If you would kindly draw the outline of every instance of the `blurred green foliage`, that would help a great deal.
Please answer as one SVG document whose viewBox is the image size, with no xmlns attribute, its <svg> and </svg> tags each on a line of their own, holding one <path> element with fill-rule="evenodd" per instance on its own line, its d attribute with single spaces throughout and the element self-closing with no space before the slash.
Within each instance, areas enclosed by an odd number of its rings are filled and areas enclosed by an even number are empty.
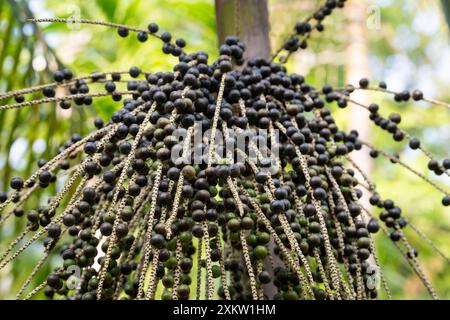
<svg viewBox="0 0 450 320">
<path fill-rule="evenodd" d="M 145 28 L 149 22 L 157 22 L 162 30 L 172 32 L 173 36 L 186 39 L 189 51 L 204 50 L 213 60 L 217 55 L 217 39 L 215 29 L 214 4 L 212 0 L 97 0 L 93 1 L 21 0 L 0 0 L 0 91 L 4 92 L 38 83 L 51 82 L 50 72 L 60 65 L 68 66 L 79 76 L 95 71 L 123 71 L 134 65 L 145 71 L 159 71 L 170 70 L 176 62 L 175 58 L 162 54 L 159 42 L 150 40 L 143 44 L 137 41 L 134 34 L 125 39 L 119 37 L 114 30 L 98 26 L 55 24 L 39 25 L 40 32 L 24 21 L 33 14 L 37 17 L 69 17 L 102 20 Z M 371 1 L 381 11 L 381 29 L 368 31 L 371 68 L 375 79 L 393 83 L 396 90 L 411 89 L 424 85 L 432 97 L 450 102 L 449 79 L 442 76 L 435 50 L 444 50 L 445 56 L 450 57 L 448 43 L 449 35 L 441 9 L 437 3 L 423 0 Z M 36 167 L 36 160 L 42 157 L 48 159 L 71 133 L 85 134 L 93 128 L 92 119 L 96 113 L 106 120 L 116 108 L 109 98 L 101 98 L 91 107 L 74 107 L 70 113 L 60 112 L 53 104 L 0 113 L 0 189 L 6 189 L 9 178 L 14 175 L 29 176 Z M 377 158 L 373 178 L 384 198 L 391 197 L 402 207 L 405 216 L 433 240 L 446 254 L 450 256 L 450 212 L 440 204 L 441 195 L 410 173 L 382 158 Z M 301 53 L 287 65 L 291 72 L 305 70 L 308 81 L 318 87 L 327 83 L 337 86 L 345 85 L 345 62 L 340 58 L 346 49 L 345 19 L 339 11 L 328 23 L 324 34 L 314 36 L 307 54 Z M 395 104 L 392 98 L 374 94 L 370 98 L 381 105 L 384 116 L 394 111 L 403 115 L 402 128 L 414 136 L 421 138 L 425 147 L 439 159 L 450 156 L 450 113 L 444 108 L 412 103 Z M 378 234 L 378 252 L 387 280 L 396 299 L 427 299 L 428 295 L 420 282 L 393 245 L 383 234 Z M 273 47 L 279 44 L 283 36 L 289 33 L 294 22 L 310 14 L 301 10 L 300 1 L 313 9 L 320 1 L 270 0 Z M 420 258 L 442 298 L 450 298 L 450 266 L 436 255 L 425 242 L 408 230 L 412 243 L 420 252 Z M 14 298 L 8 293 L 17 291 L 28 275 L 20 270 L 28 269 L 38 261 L 43 248 L 35 245 L 0 273 L 0 298 Z M 395 152 L 420 172 L 449 189 L 449 183 L 426 170 L 427 159 L 418 153 L 407 149 L 404 143 L 396 143 L 385 133 L 373 127 L 374 145 L 390 152 Z M 14 226 L 10 225 L 0 228 L 0 251 L 4 252 L 5 246 L 23 227 L 18 219 Z M 439 21 L 437 30 L 429 32 L 420 26 L 427 17 L 426 12 Z M 346 111 L 334 109 L 340 126 L 347 128 L 351 127 L 346 118 Z M 47 263 L 32 283 L 38 285 L 51 267 Z M 34 205 L 42 201 L 42 192 L 33 198 Z M 330 51 L 336 58 L 322 60 Z M 43 59 L 45 67 L 36 68 Z M 407 72 L 404 78 L 395 73 Z"/>
</svg>

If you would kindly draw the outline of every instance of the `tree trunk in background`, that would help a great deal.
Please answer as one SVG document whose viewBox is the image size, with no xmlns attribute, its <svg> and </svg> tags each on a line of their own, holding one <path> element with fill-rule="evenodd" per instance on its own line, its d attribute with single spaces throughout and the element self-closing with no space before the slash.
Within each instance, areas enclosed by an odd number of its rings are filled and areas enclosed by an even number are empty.
<svg viewBox="0 0 450 320">
<path fill-rule="evenodd" d="M 253 57 L 271 58 L 271 50 L 269 33 L 270 25 L 269 27 L 268 0 L 215 0 L 217 29 L 219 45 L 223 44 L 226 36 L 235 35 L 239 36 L 246 46 L 244 57 L 246 59 Z M 277 293 L 277 287 L 273 284 L 263 285 L 264 295 L 271 299 Z M 273 276 L 271 263 L 266 258 L 265 265 L 265 269 Z M 274 260 L 274 267 L 283 266 L 281 260 L 275 257 Z M 269 249 L 273 252 L 275 246 L 273 239 L 269 244 Z"/>
<path fill-rule="evenodd" d="M 346 53 L 346 81 L 357 86 L 360 78 L 370 76 L 368 57 L 368 29 L 367 25 L 368 13 L 368 7 L 367 0 L 351 0 L 345 7 L 345 14 L 347 21 L 346 26 L 347 30 L 346 34 L 348 43 Z M 350 106 L 349 125 L 349 129 L 354 129 L 358 131 L 361 140 L 370 142 L 372 137 L 371 130 L 371 124 L 369 119 L 367 110 L 357 106 Z M 366 149 L 358 152 L 353 152 L 351 157 L 370 178 L 373 170 L 373 161 Z M 370 103 L 368 95 L 366 91 L 359 90 L 354 92 L 352 96 L 355 100 L 365 104 Z M 368 200 L 368 193 L 363 189 L 363 194 L 362 203 L 366 208 L 370 208 Z M 363 178 L 357 173 L 359 179 Z"/>
<path fill-rule="evenodd" d="M 234 35 L 238 35 L 245 44 L 247 49 L 244 54 L 244 58 L 255 57 L 269 58 L 271 53 L 269 33 L 269 22 L 268 5 L 267 0 L 215 0 L 216 18 L 219 44 L 223 44 L 226 36 Z"/>
<path fill-rule="evenodd" d="M 443 7 L 443 11 L 446 18 L 446 21 L 450 29 L 450 0 L 441 0 L 442 5 Z"/>
</svg>

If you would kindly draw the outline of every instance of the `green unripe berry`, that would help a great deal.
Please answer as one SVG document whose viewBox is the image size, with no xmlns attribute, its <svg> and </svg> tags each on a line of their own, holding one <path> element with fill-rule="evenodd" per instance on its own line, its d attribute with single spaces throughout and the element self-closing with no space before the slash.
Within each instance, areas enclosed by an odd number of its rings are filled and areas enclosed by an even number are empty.
<svg viewBox="0 0 450 320">
<path fill-rule="evenodd" d="M 260 232 L 257 237 L 258 237 L 258 243 L 261 244 L 267 244 L 270 240 L 270 235 L 268 233 L 264 232 Z"/>
<path fill-rule="evenodd" d="M 259 245 L 255 247 L 253 251 L 254 254 L 257 259 L 263 259 L 267 256 L 268 252 L 268 250 L 265 246 Z"/>
</svg>

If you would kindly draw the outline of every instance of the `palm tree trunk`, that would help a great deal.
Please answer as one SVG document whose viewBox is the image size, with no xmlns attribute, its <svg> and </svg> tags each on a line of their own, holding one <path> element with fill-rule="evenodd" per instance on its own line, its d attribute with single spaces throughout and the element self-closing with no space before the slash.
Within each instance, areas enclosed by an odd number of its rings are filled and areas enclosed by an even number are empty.
<svg viewBox="0 0 450 320">
<path fill-rule="evenodd" d="M 239 36 L 246 45 L 246 51 L 244 55 L 245 58 L 256 57 L 269 58 L 271 51 L 269 33 L 269 25 L 268 0 L 215 0 L 217 28 L 219 44 L 224 43 L 225 36 L 235 35 Z"/>
</svg>

